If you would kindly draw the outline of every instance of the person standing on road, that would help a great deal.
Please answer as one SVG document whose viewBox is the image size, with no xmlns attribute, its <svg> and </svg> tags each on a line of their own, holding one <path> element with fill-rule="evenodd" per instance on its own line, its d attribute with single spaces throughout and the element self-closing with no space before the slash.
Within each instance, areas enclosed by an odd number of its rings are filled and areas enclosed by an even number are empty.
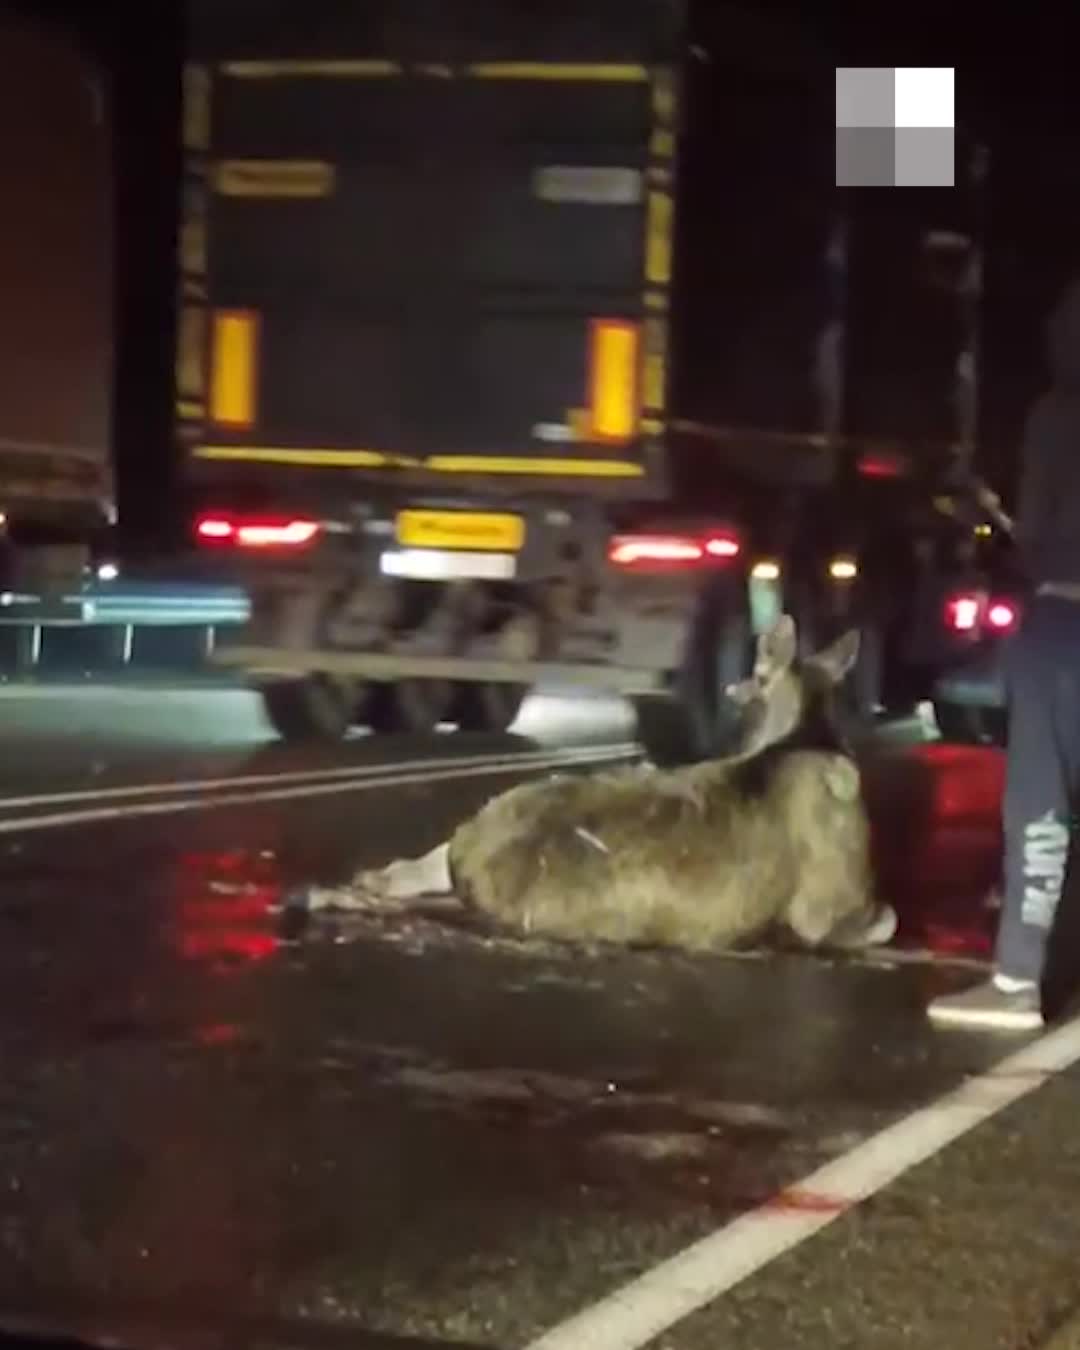
<svg viewBox="0 0 1080 1350">
<path fill-rule="evenodd" d="M 932 1001 L 928 1015 L 938 1023 L 1019 1030 L 1043 1025 L 1043 982 L 1049 935 L 1063 891 L 1072 822 L 1080 789 L 1080 278 L 1068 286 L 1047 324 L 1052 387 L 1037 400 L 1029 415 L 1024 434 L 1015 539 L 1018 560 L 1030 593 L 1022 623 L 1007 655 L 1010 717 L 1004 809 L 1005 889 L 992 978 L 966 991 Z"/>
</svg>

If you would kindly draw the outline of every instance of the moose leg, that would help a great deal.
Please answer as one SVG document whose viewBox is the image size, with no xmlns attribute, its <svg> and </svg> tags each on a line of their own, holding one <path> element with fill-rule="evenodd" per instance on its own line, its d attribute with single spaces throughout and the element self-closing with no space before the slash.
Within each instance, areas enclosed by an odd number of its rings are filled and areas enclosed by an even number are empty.
<svg viewBox="0 0 1080 1350">
<path fill-rule="evenodd" d="M 896 934 L 898 917 L 890 905 L 859 899 L 851 904 L 837 904 L 836 885 L 828 886 L 824 879 L 816 884 L 812 881 L 804 883 L 792 901 L 787 914 L 787 922 L 798 939 L 808 946 L 814 947 L 824 944 L 838 948 L 855 949 L 888 944 Z"/>
<path fill-rule="evenodd" d="M 833 909 L 828 896 L 822 893 L 820 885 L 816 887 L 811 882 L 803 884 L 791 902 L 786 918 L 790 929 L 801 942 L 810 947 L 816 947 L 825 940 L 833 926 Z"/>
<path fill-rule="evenodd" d="M 354 883 L 373 895 L 390 900 L 407 900 L 424 896 L 447 895 L 453 890 L 449 859 L 450 843 L 446 841 L 419 858 L 397 860 L 380 869 L 358 873 Z"/>
<path fill-rule="evenodd" d="M 408 909 L 433 897 L 450 898 L 452 893 L 449 860 L 449 843 L 443 843 L 420 858 L 396 860 L 383 868 L 359 871 L 345 886 L 331 888 L 313 887 L 306 893 L 307 910 L 388 911 Z"/>
<path fill-rule="evenodd" d="M 837 924 L 827 936 L 828 945 L 841 948 L 854 949 L 887 945 L 895 936 L 898 926 L 898 918 L 894 909 L 889 904 L 879 904 L 857 914 L 847 916 Z"/>
<path fill-rule="evenodd" d="M 816 874 L 812 868 L 805 868 L 802 882 L 787 908 L 786 921 L 795 937 L 808 946 L 830 946 L 856 949 L 887 944 L 896 935 L 896 912 L 890 904 L 880 904 L 873 899 L 872 882 L 861 868 L 855 868 L 858 877 L 836 876 L 836 869 L 818 867 Z"/>
</svg>

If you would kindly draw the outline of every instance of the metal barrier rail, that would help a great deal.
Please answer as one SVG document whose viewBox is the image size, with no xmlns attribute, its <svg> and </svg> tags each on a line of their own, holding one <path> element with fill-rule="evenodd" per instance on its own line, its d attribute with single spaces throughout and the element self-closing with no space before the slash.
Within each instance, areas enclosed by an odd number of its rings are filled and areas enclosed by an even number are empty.
<svg viewBox="0 0 1080 1350">
<path fill-rule="evenodd" d="M 0 592 L 0 672 L 24 677 L 56 667 L 76 668 L 87 674 L 141 666 L 187 672 L 204 668 L 215 645 L 218 628 L 242 625 L 251 616 L 248 595 L 239 587 L 158 582 L 94 582 L 78 591 L 53 598 L 28 593 Z"/>
<path fill-rule="evenodd" d="M 38 595 L 0 592 L 0 624 L 131 624 L 166 625 L 241 624 L 250 617 L 250 602 L 245 592 L 238 587 L 184 586 L 165 583 L 94 583 L 77 592 L 50 601 Z"/>
</svg>

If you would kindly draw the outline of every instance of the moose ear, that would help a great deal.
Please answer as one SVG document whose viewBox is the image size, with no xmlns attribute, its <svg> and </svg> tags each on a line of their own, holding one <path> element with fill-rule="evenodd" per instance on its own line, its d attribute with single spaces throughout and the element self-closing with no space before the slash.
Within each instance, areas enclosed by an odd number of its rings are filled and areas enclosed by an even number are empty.
<svg viewBox="0 0 1080 1350">
<path fill-rule="evenodd" d="M 774 676 L 790 668 L 795 659 L 797 651 L 797 637 L 794 619 L 789 614 L 782 614 L 771 627 L 759 636 L 756 650 L 755 673 L 767 676 Z"/>
<path fill-rule="evenodd" d="M 860 630 L 852 628 L 846 632 L 829 646 L 816 653 L 808 660 L 824 671 L 831 683 L 840 684 L 854 666 L 858 657 L 860 645 Z"/>
</svg>

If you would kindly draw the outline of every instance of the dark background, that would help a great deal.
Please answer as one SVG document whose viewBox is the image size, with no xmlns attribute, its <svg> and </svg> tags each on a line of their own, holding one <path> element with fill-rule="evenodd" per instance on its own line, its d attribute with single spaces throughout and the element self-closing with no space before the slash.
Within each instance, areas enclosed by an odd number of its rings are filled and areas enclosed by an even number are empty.
<svg viewBox="0 0 1080 1350">
<path fill-rule="evenodd" d="M 823 6 L 810 13 L 805 7 L 778 5 L 741 9 L 705 2 L 691 5 L 691 34 L 710 77 L 722 82 L 733 58 L 781 74 L 812 62 L 827 68 L 837 65 L 954 65 L 957 69 L 957 118 L 963 132 L 985 139 L 993 151 L 986 223 L 988 251 L 984 335 L 985 369 L 982 433 L 986 467 L 1008 488 L 1015 442 L 1025 407 L 1043 380 L 1041 326 L 1052 297 L 1075 264 L 1080 200 L 1080 122 L 1070 90 L 1075 74 L 1065 9 L 1044 5 L 1004 11 L 941 10 L 927 6 Z M 171 391 L 179 69 L 184 39 L 181 6 L 172 0 L 122 7 L 75 0 L 14 0 L 8 8 L 63 24 L 102 62 L 108 74 L 115 130 L 118 328 L 115 421 L 121 516 L 129 546 L 153 548 L 169 525 L 174 483 L 171 444 Z M 890 194 L 889 210 L 919 210 L 919 191 Z"/>
</svg>

